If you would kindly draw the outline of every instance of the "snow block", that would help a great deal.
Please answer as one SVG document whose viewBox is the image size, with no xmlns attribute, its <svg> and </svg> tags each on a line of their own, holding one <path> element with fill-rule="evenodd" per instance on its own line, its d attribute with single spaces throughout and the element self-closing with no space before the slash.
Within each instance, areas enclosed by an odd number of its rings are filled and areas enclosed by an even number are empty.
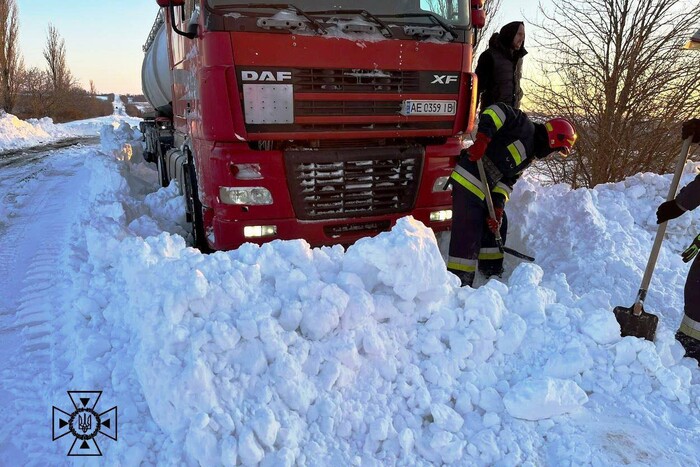
<svg viewBox="0 0 700 467">
<path fill-rule="evenodd" d="M 532 421 L 546 419 L 574 411 L 584 405 L 588 400 L 588 396 L 574 381 L 551 378 L 538 379 L 534 378 L 528 378 L 515 385 L 505 396 L 503 401 L 508 412 L 513 417 Z"/>
</svg>

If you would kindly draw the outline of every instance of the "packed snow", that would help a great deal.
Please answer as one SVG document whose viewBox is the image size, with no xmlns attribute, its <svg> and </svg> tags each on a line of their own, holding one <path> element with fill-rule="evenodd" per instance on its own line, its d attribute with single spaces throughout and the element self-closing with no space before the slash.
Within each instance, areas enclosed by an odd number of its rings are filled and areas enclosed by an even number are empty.
<svg viewBox="0 0 700 467">
<path fill-rule="evenodd" d="M 618 183 L 573 191 L 565 185 L 543 186 L 530 177 L 519 181 L 507 209 L 511 227 L 507 244 L 537 257 L 535 264 L 508 257 L 502 280 L 478 278 L 478 288 L 459 288 L 459 280 L 445 270 L 444 239 L 410 217 L 402 218 L 392 230 L 348 247 L 311 248 L 304 240 L 278 241 L 205 255 L 190 247 L 183 199 L 174 183 L 160 190 L 154 165 L 143 162 L 141 136 L 134 121 L 118 115 L 99 131 L 101 145 L 66 150 L 46 162 L 48 169 L 3 196 L 0 220 L 4 235 L 13 235 L 18 263 L 32 261 L 36 241 L 23 241 L 14 229 L 30 229 L 16 218 L 33 208 L 31 222 L 42 224 L 41 210 L 28 204 L 51 173 L 71 201 L 58 206 L 63 232 L 52 239 L 53 256 L 41 265 L 43 284 L 38 284 L 31 265 L 4 290 L 2 355 L 10 355 L 0 367 L 3 424 L 0 428 L 0 463 L 35 465 L 69 464 L 70 436 L 52 442 L 46 435 L 51 425 L 51 405 L 67 405 L 66 390 L 102 390 L 105 409 L 118 405 L 119 440 L 97 437 L 107 465 L 444 465 L 696 465 L 700 456 L 700 371 L 673 337 L 682 316 L 682 288 L 688 268 L 679 255 L 700 229 L 700 212 L 688 213 L 670 223 L 644 308 L 661 317 L 655 342 L 621 336 L 612 309 L 633 304 L 656 232 L 655 207 L 666 198 L 672 175 L 640 174 Z M 15 125 L 3 132 L 2 148 L 24 144 L 30 137 Z M 682 185 L 694 178 L 696 165 L 688 163 Z M 7 346 L 22 341 L 17 352 Z"/>
</svg>

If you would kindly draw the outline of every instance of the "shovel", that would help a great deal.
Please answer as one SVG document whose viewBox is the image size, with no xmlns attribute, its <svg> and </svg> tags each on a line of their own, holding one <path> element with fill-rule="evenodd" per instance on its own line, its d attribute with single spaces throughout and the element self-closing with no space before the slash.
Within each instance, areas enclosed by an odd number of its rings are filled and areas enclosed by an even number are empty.
<svg viewBox="0 0 700 467">
<path fill-rule="evenodd" d="M 487 179 L 483 165 L 483 162 L 480 158 L 477 162 L 481 182 L 483 186 L 483 190 L 488 208 L 490 217 L 496 219 L 495 211 L 493 202 L 490 191 L 488 186 Z M 499 231 L 494 233 L 497 245 L 501 253 L 506 253 L 529 262 L 534 262 L 535 258 L 524 254 L 508 247 L 504 247 Z"/>
<path fill-rule="evenodd" d="M 643 306 L 667 226 L 667 221 L 658 226 L 655 239 L 638 294 L 634 304 L 630 307 L 615 307 L 613 311 L 621 329 L 621 336 L 627 336 L 642 337 L 653 342 L 658 324 L 658 316 L 645 311 Z M 685 163 L 687 159 L 692 136 L 684 140 L 679 156 L 667 199 L 667 201 L 674 200 Z"/>
</svg>

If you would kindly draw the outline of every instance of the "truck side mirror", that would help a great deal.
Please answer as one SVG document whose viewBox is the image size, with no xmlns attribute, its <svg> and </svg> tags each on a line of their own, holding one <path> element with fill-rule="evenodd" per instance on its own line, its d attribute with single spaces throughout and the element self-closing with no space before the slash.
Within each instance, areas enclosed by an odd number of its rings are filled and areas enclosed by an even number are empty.
<svg viewBox="0 0 700 467">
<path fill-rule="evenodd" d="M 176 26 L 175 19 L 175 15 L 174 11 L 176 6 L 182 7 L 185 3 L 185 0 L 156 0 L 158 5 L 162 8 L 165 7 L 169 7 L 170 21 L 172 27 L 175 32 L 180 35 L 186 37 L 190 39 L 197 37 L 198 33 L 198 24 L 193 24 L 189 25 L 187 32 L 182 31 Z"/>
<path fill-rule="evenodd" d="M 486 20 L 486 16 L 484 8 L 484 0 L 471 0 L 471 18 L 472 26 L 478 29 L 482 29 L 485 25 Z"/>
</svg>

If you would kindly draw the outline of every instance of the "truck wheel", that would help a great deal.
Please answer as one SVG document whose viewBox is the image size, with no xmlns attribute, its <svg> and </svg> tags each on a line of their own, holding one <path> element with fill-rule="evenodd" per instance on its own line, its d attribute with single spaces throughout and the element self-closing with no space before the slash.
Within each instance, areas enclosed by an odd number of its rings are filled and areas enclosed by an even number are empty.
<svg viewBox="0 0 700 467">
<path fill-rule="evenodd" d="M 187 207 L 191 214 L 191 219 L 193 242 L 193 246 L 198 249 L 203 253 L 209 253 L 212 251 L 207 242 L 206 237 L 203 218 L 203 207 L 198 196 L 198 187 L 193 162 L 188 162 L 185 167 L 186 174 L 185 179 L 185 192 Z"/>
</svg>

